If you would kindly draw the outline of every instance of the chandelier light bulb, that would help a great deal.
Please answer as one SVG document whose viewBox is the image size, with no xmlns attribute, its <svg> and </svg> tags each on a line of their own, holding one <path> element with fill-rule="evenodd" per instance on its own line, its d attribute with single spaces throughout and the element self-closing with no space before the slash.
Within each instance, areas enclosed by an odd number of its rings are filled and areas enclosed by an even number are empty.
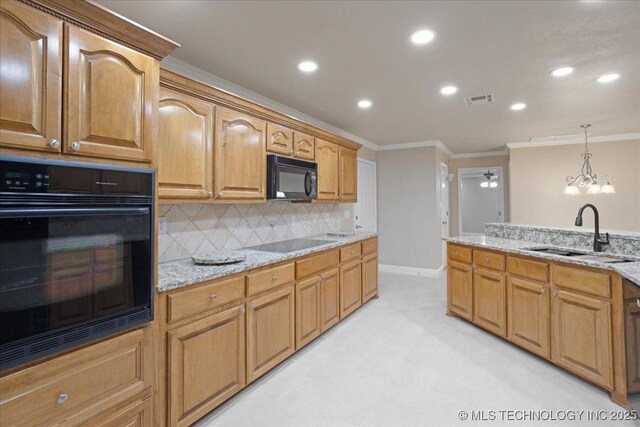
<svg viewBox="0 0 640 427">
<path fill-rule="evenodd" d="M 577 195 L 580 193 L 578 188 L 574 185 L 570 184 L 565 187 L 564 193 L 570 195 Z"/>
</svg>

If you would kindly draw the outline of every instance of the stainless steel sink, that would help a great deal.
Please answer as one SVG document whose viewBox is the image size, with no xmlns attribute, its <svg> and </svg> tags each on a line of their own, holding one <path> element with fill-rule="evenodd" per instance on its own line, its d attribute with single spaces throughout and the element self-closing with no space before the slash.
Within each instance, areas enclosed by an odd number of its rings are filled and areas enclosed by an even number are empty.
<svg viewBox="0 0 640 427">
<path fill-rule="evenodd" d="M 640 260 L 636 260 L 606 255 L 605 254 L 599 255 L 582 252 L 580 252 L 564 249 L 549 247 L 539 247 L 535 248 L 526 248 L 526 250 L 543 253 L 568 257 L 577 258 L 604 263 L 615 263 L 638 262 Z"/>
</svg>

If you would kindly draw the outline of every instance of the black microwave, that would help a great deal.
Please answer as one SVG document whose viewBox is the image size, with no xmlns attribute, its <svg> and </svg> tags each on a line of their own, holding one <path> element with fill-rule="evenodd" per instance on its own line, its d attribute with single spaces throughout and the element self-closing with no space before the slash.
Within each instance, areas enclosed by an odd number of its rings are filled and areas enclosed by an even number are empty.
<svg viewBox="0 0 640 427">
<path fill-rule="evenodd" d="M 274 155 L 267 155 L 267 200 L 312 200 L 317 198 L 317 164 L 315 163 Z"/>
<path fill-rule="evenodd" d="M 153 320 L 154 270 L 154 212 L 154 171 L 144 169 L 8 156 L 0 157 L 0 371 L 140 325 Z"/>
</svg>

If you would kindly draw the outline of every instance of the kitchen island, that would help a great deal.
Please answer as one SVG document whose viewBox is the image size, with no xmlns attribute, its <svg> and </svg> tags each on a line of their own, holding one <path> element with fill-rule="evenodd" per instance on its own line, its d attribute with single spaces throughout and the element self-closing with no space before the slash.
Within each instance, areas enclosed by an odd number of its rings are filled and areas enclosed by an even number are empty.
<svg viewBox="0 0 640 427">
<path fill-rule="evenodd" d="M 628 407 L 628 394 L 640 392 L 640 237 L 640 233 L 610 232 L 611 243 L 606 252 L 593 253 L 589 249 L 592 234 L 588 231 L 570 229 L 506 224 L 486 224 L 484 236 L 462 236 L 448 239 L 448 267 L 447 286 L 448 314 L 463 318 L 607 390 L 616 403 Z"/>
</svg>

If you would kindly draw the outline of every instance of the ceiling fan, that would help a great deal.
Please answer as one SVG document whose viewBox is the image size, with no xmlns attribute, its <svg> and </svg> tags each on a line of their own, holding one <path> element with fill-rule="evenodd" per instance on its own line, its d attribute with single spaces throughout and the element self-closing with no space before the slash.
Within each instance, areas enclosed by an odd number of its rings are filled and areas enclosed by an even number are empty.
<svg viewBox="0 0 640 427">
<path fill-rule="evenodd" d="M 486 178 L 486 181 L 484 181 L 479 185 L 483 188 L 496 188 L 498 185 L 497 178 L 496 174 L 495 174 L 489 170 L 486 170 L 488 171 L 482 175 Z"/>
</svg>

